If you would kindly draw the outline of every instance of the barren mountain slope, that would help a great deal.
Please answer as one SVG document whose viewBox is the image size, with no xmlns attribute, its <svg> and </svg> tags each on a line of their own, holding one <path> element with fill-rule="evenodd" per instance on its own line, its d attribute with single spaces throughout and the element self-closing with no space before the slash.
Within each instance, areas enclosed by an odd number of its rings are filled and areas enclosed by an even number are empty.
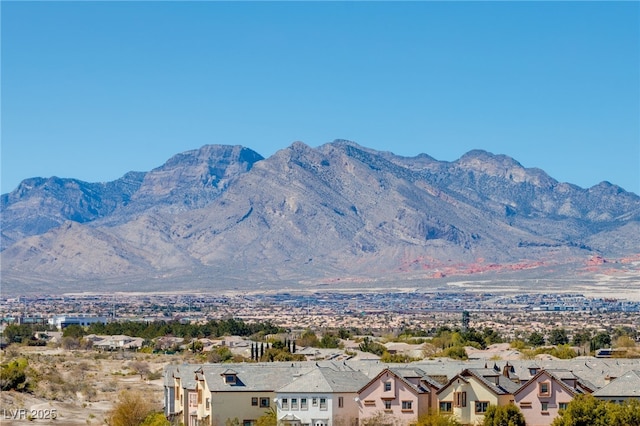
<svg viewBox="0 0 640 426">
<path fill-rule="evenodd" d="M 256 153 L 243 147 L 207 146 L 172 157 L 164 166 L 144 174 L 135 191 L 122 192 L 127 201 L 100 215 L 46 230 L 28 215 L 12 217 L 11 229 L 23 229 L 23 235 L 41 234 L 21 239 L 14 233 L 15 242 L 1 252 L 4 283 L 101 280 L 112 284 L 163 280 L 214 286 L 225 280 L 241 283 L 377 278 L 396 279 L 425 278 L 445 269 L 465 271 L 483 270 L 483 265 L 534 265 L 580 261 L 593 255 L 623 256 L 639 252 L 640 197 L 606 182 L 588 189 L 556 181 L 539 169 L 527 169 L 509 157 L 474 150 L 453 162 L 440 162 L 426 155 L 408 158 L 364 148 L 348 141 L 336 141 L 315 149 L 298 142 L 264 160 Z M 34 200 L 33 194 L 3 194 L 3 211 Z M 57 197 L 55 202 L 64 204 L 64 197 Z"/>
</svg>

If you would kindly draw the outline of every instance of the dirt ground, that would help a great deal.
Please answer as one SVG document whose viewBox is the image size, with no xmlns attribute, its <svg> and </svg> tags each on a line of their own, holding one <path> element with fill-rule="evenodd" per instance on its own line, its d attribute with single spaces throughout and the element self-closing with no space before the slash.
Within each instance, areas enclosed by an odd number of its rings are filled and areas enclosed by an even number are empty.
<svg viewBox="0 0 640 426">
<path fill-rule="evenodd" d="M 31 371 L 28 376 L 37 378 L 37 384 L 30 393 L 11 391 L 0 392 L 0 425 L 6 426 L 34 424 L 79 425 L 104 425 L 109 411 L 117 400 L 120 392 L 124 390 L 139 391 L 148 398 L 161 410 L 163 405 L 163 387 L 162 372 L 165 365 L 190 361 L 177 356 L 124 352 L 99 352 L 92 350 L 70 350 L 28 347 L 10 347 L 2 353 L 0 362 L 4 363 L 16 357 L 27 357 Z"/>
</svg>

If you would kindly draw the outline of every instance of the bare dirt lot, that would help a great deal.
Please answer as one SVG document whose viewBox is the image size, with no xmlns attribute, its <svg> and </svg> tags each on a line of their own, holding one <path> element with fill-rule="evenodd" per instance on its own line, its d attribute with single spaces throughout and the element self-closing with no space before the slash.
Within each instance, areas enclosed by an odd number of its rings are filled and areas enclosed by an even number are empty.
<svg viewBox="0 0 640 426">
<path fill-rule="evenodd" d="M 18 358 L 27 358 L 29 365 L 29 377 L 34 383 L 31 392 L 7 391 L 0 393 L 0 424 L 4 426 L 32 424 L 81 425 L 104 425 L 106 417 L 123 390 L 139 391 L 157 406 L 158 410 L 162 410 L 163 394 L 162 370 L 167 363 L 182 362 L 182 358 L 165 355 L 124 352 L 105 352 L 26 347 L 9 347 L 2 355 L 2 363 Z"/>
</svg>

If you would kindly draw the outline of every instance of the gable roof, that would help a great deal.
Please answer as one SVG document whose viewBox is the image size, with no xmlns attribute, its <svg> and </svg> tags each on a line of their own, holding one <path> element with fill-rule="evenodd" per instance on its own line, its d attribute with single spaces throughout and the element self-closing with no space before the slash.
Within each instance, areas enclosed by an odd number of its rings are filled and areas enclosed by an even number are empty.
<svg viewBox="0 0 640 426">
<path fill-rule="evenodd" d="M 498 396 L 512 394 L 520 388 L 520 385 L 503 376 L 493 369 L 487 369 L 482 368 L 478 369 L 465 369 L 462 372 L 451 378 L 447 384 L 437 391 L 438 394 L 442 393 L 446 388 L 451 386 L 458 378 L 468 383 L 471 378 L 475 378 L 477 381 L 494 394 Z M 498 384 L 496 384 L 486 378 L 489 377 L 499 377 Z"/>
<path fill-rule="evenodd" d="M 277 393 L 299 393 L 303 392 L 314 393 L 347 393 L 351 392 L 355 393 L 358 389 L 369 381 L 368 377 L 359 371 L 339 371 L 326 367 L 317 367 L 281 387 L 277 389 Z"/>
<path fill-rule="evenodd" d="M 213 392 L 227 391 L 232 392 L 263 391 L 272 392 L 286 384 L 292 381 L 295 377 L 307 372 L 310 368 L 294 364 L 284 363 L 260 363 L 248 364 L 235 364 L 231 370 L 228 365 L 206 365 L 200 370 L 209 390 Z M 234 382 L 230 383 L 225 382 L 224 378 L 225 374 L 233 374 L 237 377 Z"/>
<path fill-rule="evenodd" d="M 577 381 L 579 379 L 574 374 L 567 370 L 550 370 L 542 369 L 537 373 L 530 379 L 525 383 L 515 392 L 514 391 L 514 396 L 519 394 L 532 383 L 538 382 L 541 377 L 545 376 L 556 383 L 564 389 L 569 395 L 574 396 L 579 393 L 584 393 L 579 391 L 579 390 L 568 385 L 563 379 L 572 379 Z"/>
<path fill-rule="evenodd" d="M 386 367 L 359 389 L 358 393 L 362 392 L 368 387 L 377 381 L 387 372 L 399 380 L 412 391 L 416 394 L 428 393 L 432 391 L 421 384 L 416 385 L 408 380 L 410 378 L 418 378 L 436 389 L 440 389 L 441 384 L 428 376 L 424 371 L 418 368 L 406 368 L 402 367 L 396 368 L 392 368 Z"/>
<path fill-rule="evenodd" d="M 640 398 L 640 370 L 630 370 L 621 376 L 613 380 L 607 385 L 592 394 L 595 396 L 603 398 L 618 397 L 627 397 Z"/>
<path fill-rule="evenodd" d="M 179 366 L 176 366 L 173 372 L 173 378 L 180 378 L 180 384 L 183 389 L 191 390 L 195 390 L 196 386 L 196 375 L 198 371 L 203 366 L 199 364 L 184 364 Z"/>
</svg>

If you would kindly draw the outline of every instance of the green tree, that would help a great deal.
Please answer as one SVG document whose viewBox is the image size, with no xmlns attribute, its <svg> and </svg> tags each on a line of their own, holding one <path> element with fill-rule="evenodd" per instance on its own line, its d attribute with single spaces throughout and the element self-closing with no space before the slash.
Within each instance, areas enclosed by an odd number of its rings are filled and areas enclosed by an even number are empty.
<svg viewBox="0 0 640 426">
<path fill-rule="evenodd" d="M 345 340 L 351 338 L 351 332 L 348 330 L 342 327 L 338 329 L 338 337 Z"/>
<path fill-rule="evenodd" d="M 468 359 L 468 356 L 464 347 L 460 346 L 453 346 L 451 347 L 446 349 L 443 353 L 444 356 L 448 357 L 453 359 L 464 360 Z"/>
<path fill-rule="evenodd" d="M 566 330 L 563 328 L 555 328 L 551 330 L 549 337 L 549 343 L 552 345 L 561 345 L 568 344 L 569 341 Z"/>
<path fill-rule="evenodd" d="M 504 341 L 500 334 L 493 329 L 489 327 L 487 327 L 483 330 L 484 340 L 485 344 L 488 346 L 497 343 L 501 343 Z"/>
<path fill-rule="evenodd" d="M 622 404 L 607 404 L 608 412 L 609 424 L 613 425 L 636 426 L 640 426 L 640 401 L 636 399 L 634 400 L 628 400 Z"/>
<path fill-rule="evenodd" d="M 489 405 L 484 417 L 483 426 L 525 426 L 525 419 L 518 407 L 513 404 L 509 404 L 504 406 Z"/>
<path fill-rule="evenodd" d="M 69 337 L 77 339 L 79 339 L 85 335 L 86 333 L 84 329 L 84 328 L 79 325 L 75 324 L 73 324 L 68 326 L 63 329 L 63 337 Z"/>
<path fill-rule="evenodd" d="M 557 358 L 562 359 L 570 359 L 574 358 L 578 355 L 572 347 L 567 344 L 562 344 L 564 345 L 559 345 L 551 350 L 549 354 Z"/>
<path fill-rule="evenodd" d="M 30 327 L 26 325 L 10 324 L 4 330 L 3 334 L 9 343 L 21 343 L 31 338 L 33 331 Z"/>
<path fill-rule="evenodd" d="M 379 343 L 374 341 L 366 335 L 363 340 L 363 342 L 359 345 L 359 349 L 363 352 L 367 352 L 382 356 L 386 349 L 383 345 Z"/>
<path fill-rule="evenodd" d="M 207 358 L 208 362 L 215 363 L 222 363 L 227 362 L 233 359 L 233 354 L 229 348 L 225 346 L 222 346 L 215 349 L 210 352 Z"/>
<path fill-rule="evenodd" d="M 528 342 L 531 346 L 536 347 L 541 346 L 545 344 L 545 339 L 543 335 L 541 333 L 534 331 L 529 335 Z"/>
<path fill-rule="evenodd" d="M 566 410 L 561 411 L 552 424 L 552 426 L 610 426 L 607 410 L 606 403 L 597 399 L 591 395 L 578 395 L 569 403 Z"/>
<path fill-rule="evenodd" d="M 300 346 L 311 347 L 317 347 L 319 342 L 316 333 L 309 329 L 306 329 L 302 334 L 300 338 L 297 342 Z"/>
<path fill-rule="evenodd" d="M 277 426 L 277 418 L 276 411 L 272 408 L 268 410 L 261 416 L 256 420 L 256 426 Z"/>
<path fill-rule="evenodd" d="M 338 337 L 332 334 L 328 333 L 324 333 L 318 345 L 322 348 L 338 348 L 339 346 L 340 341 Z"/>
<path fill-rule="evenodd" d="M 593 337 L 592 342 L 592 350 L 594 350 L 602 348 L 607 348 L 611 347 L 611 337 L 608 333 L 604 332 L 600 332 Z"/>
<path fill-rule="evenodd" d="M 572 342 L 574 346 L 581 346 L 584 344 L 589 343 L 592 337 L 591 332 L 589 329 L 581 331 L 576 331 L 574 335 L 573 336 Z"/>
</svg>

